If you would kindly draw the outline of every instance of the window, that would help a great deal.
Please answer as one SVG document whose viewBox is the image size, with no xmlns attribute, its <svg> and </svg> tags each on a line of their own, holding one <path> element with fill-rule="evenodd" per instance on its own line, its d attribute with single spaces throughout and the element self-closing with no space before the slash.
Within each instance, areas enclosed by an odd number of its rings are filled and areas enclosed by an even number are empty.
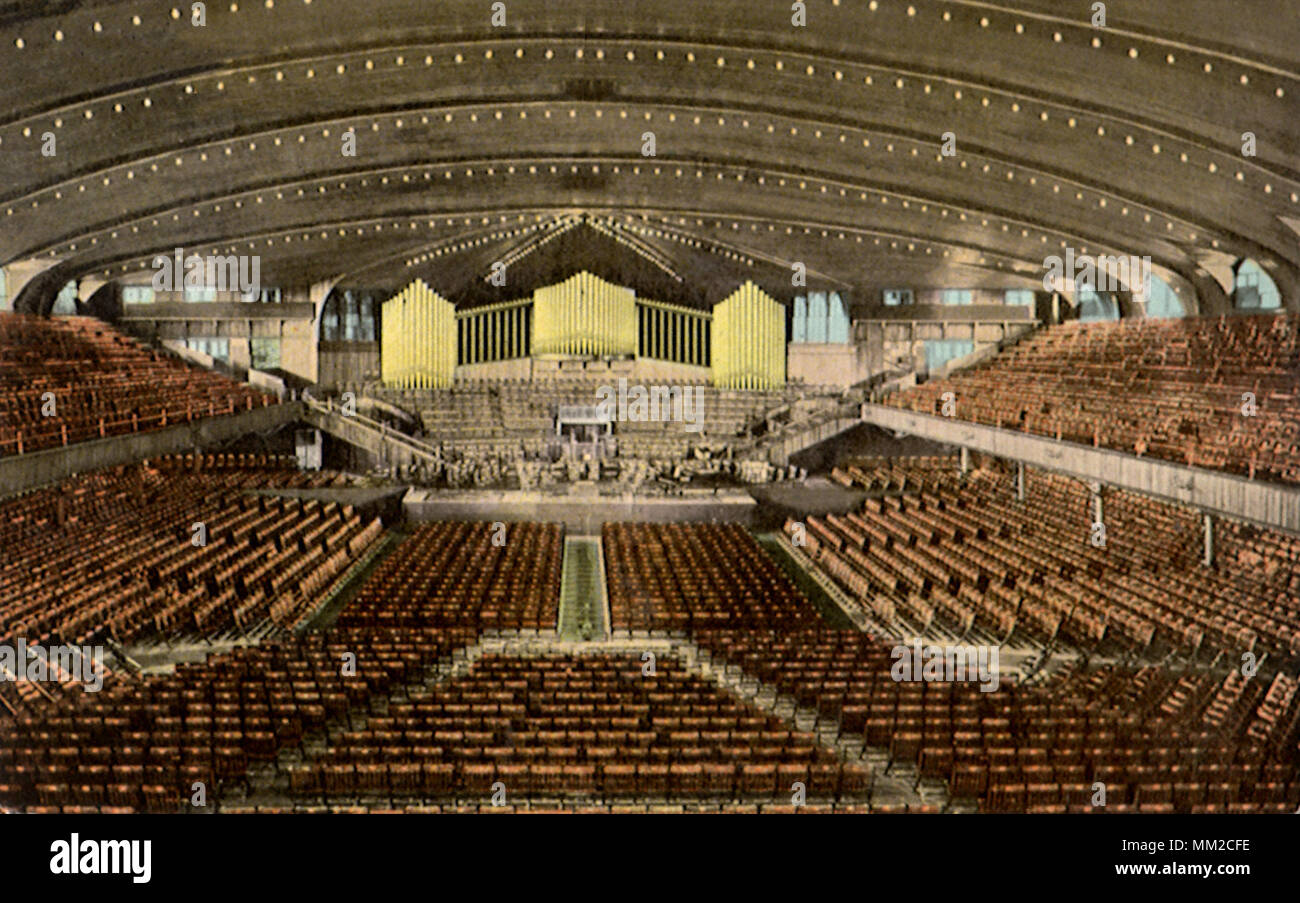
<svg viewBox="0 0 1300 903">
<path fill-rule="evenodd" d="M 1146 303 L 1146 316 L 1150 318 L 1162 319 L 1173 318 L 1181 318 L 1186 316 L 1186 312 L 1180 299 L 1168 283 L 1153 272 L 1150 277 L 1150 293 Z"/>
<path fill-rule="evenodd" d="M 1035 306 L 1035 293 L 1031 290 L 1010 290 L 1005 292 L 1004 303 L 1009 306 L 1026 306 L 1032 308 Z"/>
<path fill-rule="evenodd" d="M 911 289 L 883 290 L 883 302 L 884 306 L 907 306 L 913 304 L 913 293 Z"/>
<path fill-rule="evenodd" d="M 321 339 L 325 341 L 376 342 L 380 327 L 379 320 L 381 304 L 376 300 L 380 296 L 372 290 L 350 289 L 336 289 L 330 293 L 323 308 L 321 324 Z"/>
<path fill-rule="evenodd" d="M 1246 259 L 1237 267 L 1233 296 L 1234 306 L 1240 310 L 1263 310 L 1278 309 L 1280 305 L 1280 295 L 1275 283 L 1267 273 L 1252 259 Z"/>
<path fill-rule="evenodd" d="M 122 287 L 122 302 L 125 304 L 149 304 L 154 302 L 154 292 L 152 286 L 144 285 L 128 285 Z"/>
<path fill-rule="evenodd" d="M 827 298 L 825 293 L 809 293 L 808 300 L 808 328 L 807 341 L 811 343 L 825 343 L 827 330 Z"/>
<path fill-rule="evenodd" d="M 322 322 L 321 336 L 322 340 L 331 342 L 339 340 L 339 329 L 340 321 L 337 303 L 332 297 L 326 304 L 323 315 Z"/>
<path fill-rule="evenodd" d="M 5 310 L 9 309 L 7 301 L 7 288 L 5 274 L 3 268 L 0 268 L 0 310 Z"/>
<path fill-rule="evenodd" d="M 280 364 L 280 338 L 252 338 L 250 342 L 251 365 L 254 369 L 265 370 L 278 368 Z"/>
<path fill-rule="evenodd" d="M 60 291 L 56 298 L 50 314 L 56 316 L 71 316 L 77 314 L 77 287 L 75 281 L 69 281 Z"/>
<path fill-rule="evenodd" d="M 183 300 L 187 303 L 208 303 L 216 301 L 216 289 L 213 287 L 185 287 L 183 295 Z"/>
<path fill-rule="evenodd" d="M 849 343 L 850 319 L 842 298 L 838 293 L 830 293 L 829 298 L 829 304 L 827 334 L 827 341 L 831 343 Z"/>
<path fill-rule="evenodd" d="M 345 291 L 341 300 L 343 309 L 342 326 L 342 340 L 351 342 L 359 340 L 360 322 L 358 300 L 352 291 Z"/>
<path fill-rule="evenodd" d="M 941 340 L 925 342 L 925 351 L 928 371 L 933 372 L 943 365 L 950 361 L 973 352 L 975 342 L 967 340 Z"/>
<path fill-rule="evenodd" d="M 946 306 L 967 306 L 973 304 L 973 291 L 969 290 L 943 290 L 941 293 L 941 303 Z"/>
<path fill-rule="evenodd" d="M 229 340 L 220 338 L 190 338 L 185 341 L 186 347 L 224 361 L 229 361 Z"/>
<path fill-rule="evenodd" d="M 792 323 L 792 342 L 797 343 L 807 342 L 807 299 L 804 295 L 795 296 Z"/>
<path fill-rule="evenodd" d="M 1119 319 L 1118 310 L 1114 300 L 1108 295 L 1099 294 L 1092 289 L 1082 288 L 1077 292 L 1077 301 L 1080 311 L 1078 320 L 1087 322 L 1100 321 L 1111 321 Z"/>
<path fill-rule="evenodd" d="M 375 304 L 372 295 L 366 294 L 361 297 L 360 304 L 360 329 L 359 340 L 363 341 L 372 342 L 376 340 L 375 331 Z"/>
<path fill-rule="evenodd" d="M 791 328 L 791 342 L 796 343 L 848 343 L 850 322 L 841 296 L 836 292 L 827 293 L 811 292 L 806 296 L 795 296 Z"/>
</svg>

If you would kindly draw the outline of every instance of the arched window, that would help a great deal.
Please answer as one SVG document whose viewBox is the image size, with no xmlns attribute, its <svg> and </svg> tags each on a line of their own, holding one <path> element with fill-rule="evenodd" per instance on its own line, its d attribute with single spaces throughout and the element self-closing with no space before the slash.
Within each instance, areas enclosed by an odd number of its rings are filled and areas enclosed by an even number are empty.
<svg viewBox="0 0 1300 903">
<path fill-rule="evenodd" d="M 374 290 L 352 289 L 335 289 L 329 295 L 322 310 L 321 341 L 371 342 L 376 341 L 380 328 L 379 318 L 381 305 Z"/>
<path fill-rule="evenodd" d="M 1268 310 L 1277 309 L 1281 306 L 1280 295 L 1276 285 L 1270 276 L 1252 259 L 1247 258 L 1237 266 L 1233 295 L 1234 307 L 1239 310 Z"/>
<path fill-rule="evenodd" d="M 60 291 L 51 310 L 51 316 L 71 316 L 77 314 L 76 302 L 77 292 L 77 286 L 75 281 L 69 281 Z"/>
<path fill-rule="evenodd" d="M 1173 318 L 1182 318 L 1186 316 L 1186 311 L 1180 298 L 1165 280 L 1152 272 L 1150 279 L 1150 292 L 1146 304 L 1146 316 L 1150 318 L 1162 319 Z"/>
<path fill-rule="evenodd" d="M 1086 322 L 1119 320 L 1117 305 L 1109 295 L 1102 295 L 1089 288 L 1079 288 L 1077 296 L 1077 301 L 1079 308 L 1079 320 Z"/>
</svg>

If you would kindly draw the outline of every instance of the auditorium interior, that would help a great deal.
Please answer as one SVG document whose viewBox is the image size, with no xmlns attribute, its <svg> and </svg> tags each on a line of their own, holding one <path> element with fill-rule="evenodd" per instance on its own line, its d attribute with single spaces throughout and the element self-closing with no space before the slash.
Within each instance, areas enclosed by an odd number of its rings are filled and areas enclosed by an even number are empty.
<svg viewBox="0 0 1300 903">
<path fill-rule="evenodd" d="M 1300 22 L 1272 2 L 1021 0 L 860 0 L 656 2 L 345 0 L 0 2 L 0 607 L 0 811 L 16 813 L 1294 813 L 1300 803 Z"/>
</svg>

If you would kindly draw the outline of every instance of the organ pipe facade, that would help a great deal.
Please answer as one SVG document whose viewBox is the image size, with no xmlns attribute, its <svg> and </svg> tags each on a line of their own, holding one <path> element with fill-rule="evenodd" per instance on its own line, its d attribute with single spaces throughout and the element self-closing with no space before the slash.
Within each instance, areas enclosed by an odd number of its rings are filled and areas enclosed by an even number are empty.
<svg viewBox="0 0 1300 903">
<path fill-rule="evenodd" d="M 636 297 L 632 290 L 605 281 L 584 271 L 557 285 L 537 289 L 532 298 L 460 311 L 418 279 L 382 305 L 381 372 L 384 385 L 401 388 L 437 388 L 451 385 L 458 367 L 543 355 L 632 356 L 711 369 L 712 383 L 721 388 L 768 390 L 786 385 L 785 307 L 749 281 L 714 307 L 712 313 Z"/>
<path fill-rule="evenodd" d="M 476 364 L 527 357 L 533 353 L 532 338 L 533 302 L 527 299 L 471 309 L 456 313 L 457 325 L 456 344 L 458 365 Z"/>
<path fill-rule="evenodd" d="M 452 382 L 456 364 L 456 314 L 453 305 L 418 279 L 385 302 L 382 310 L 381 351 L 381 379 L 386 386 L 404 388 L 428 388 L 448 386 Z"/>
<path fill-rule="evenodd" d="M 634 355 L 637 350 L 637 324 L 635 295 L 631 289 L 615 285 L 584 271 L 557 285 L 540 288 L 534 293 L 533 316 L 533 354 L 612 355 Z"/>
<path fill-rule="evenodd" d="M 638 337 L 637 357 L 649 358 L 702 367 L 710 365 L 711 317 L 708 313 L 660 302 L 639 299 L 637 303 Z"/>
<path fill-rule="evenodd" d="M 786 380 L 786 347 L 784 307 L 752 283 L 748 281 L 734 293 L 714 306 L 712 330 L 712 381 L 715 386 L 726 388 L 766 390 L 783 387 Z"/>
</svg>

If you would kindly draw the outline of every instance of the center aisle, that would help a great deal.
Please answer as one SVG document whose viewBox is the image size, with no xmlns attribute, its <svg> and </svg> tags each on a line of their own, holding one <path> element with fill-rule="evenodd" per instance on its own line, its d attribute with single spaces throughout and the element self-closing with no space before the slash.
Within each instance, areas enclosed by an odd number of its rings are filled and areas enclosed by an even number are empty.
<svg viewBox="0 0 1300 903">
<path fill-rule="evenodd" d="M 575 641 L 590 639 L 605 639 L 609 637 L 608 600 L 604 573 L 602 544 L 600 536 L 567 536 L 565 540 L 558 628 L 561 639 Z"/>
</svg>

